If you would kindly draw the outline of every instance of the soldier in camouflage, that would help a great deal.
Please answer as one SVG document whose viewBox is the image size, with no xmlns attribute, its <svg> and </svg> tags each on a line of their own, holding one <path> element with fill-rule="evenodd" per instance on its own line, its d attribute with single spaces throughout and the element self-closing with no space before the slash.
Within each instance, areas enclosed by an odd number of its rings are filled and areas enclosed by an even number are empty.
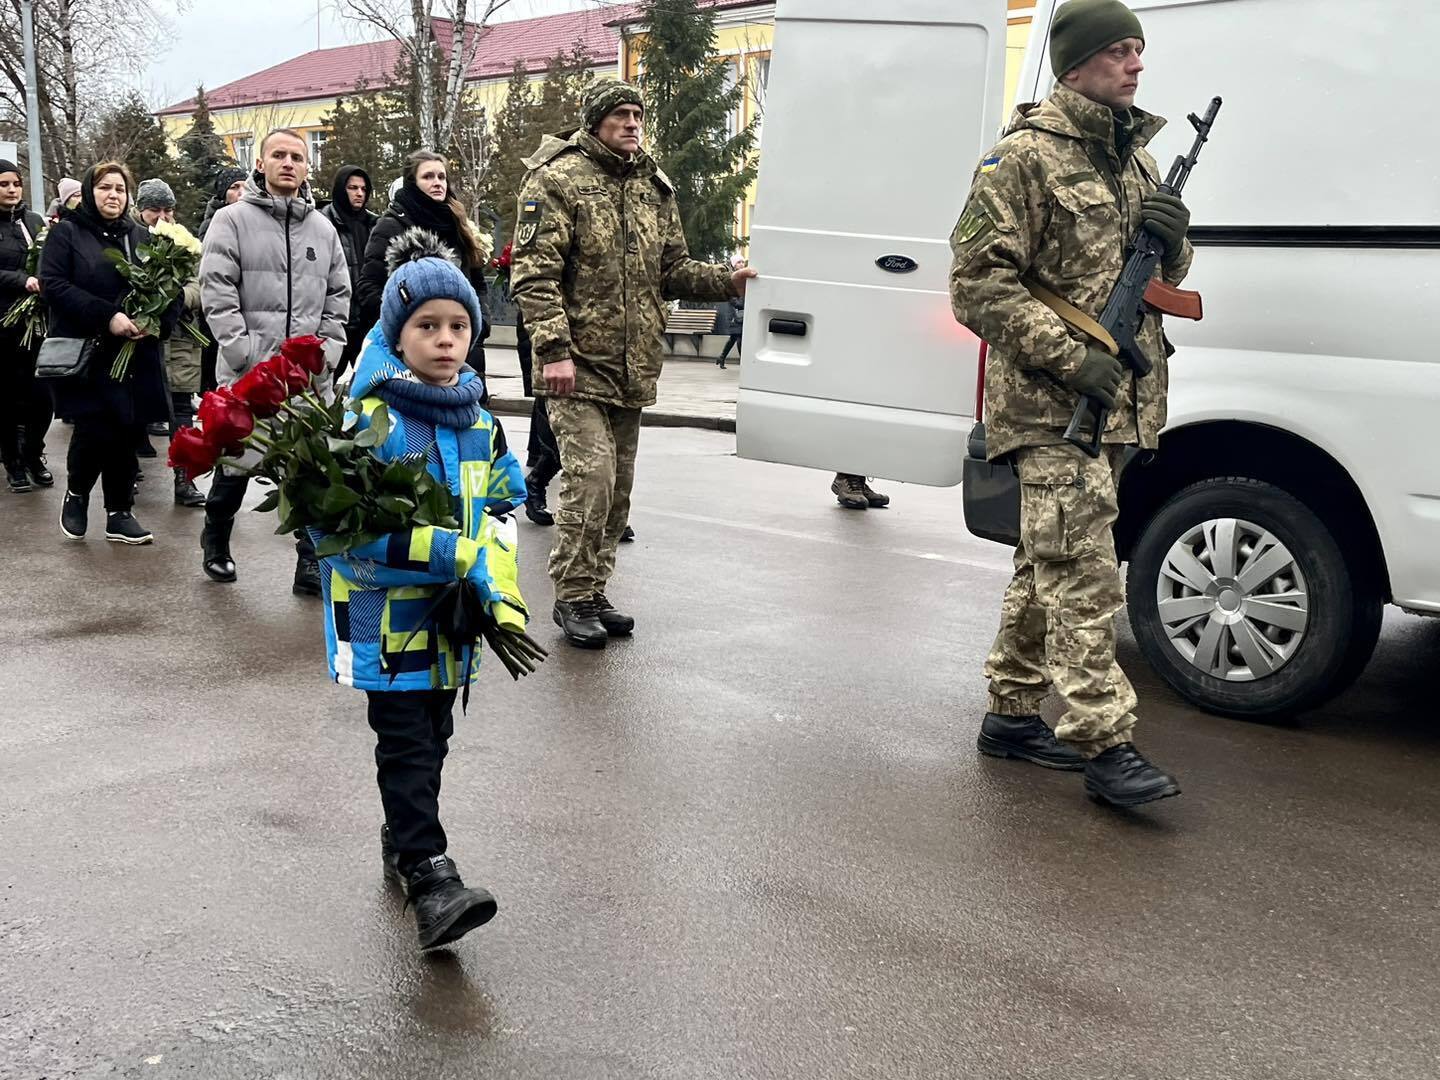
<svg viewBox="0 0 1440 1080">
<path fill-rule="evenodd" d="M 1168 347 L 1158 314 L 1150 314 L 1137 341 L 1155 367 L 1146 378 L 1135 378 L 1114 356 L 1035 295 L 1048 292 L 1093 319 L 1099 316 L 1123 265 L 1128 238 L 1142 225 L 1165 241 L 1164 280 L 1175 285 L 1186 275 L 1193 254 L 1185 235 L 1190 215 L 1178 198 L 1157 192 L 1160 171 L 1145 147 L 1165 121 L 1133 106 L 1145 47 L 1141 23 L 1119 0 L 1069 0 L 1056 11 L 1051 33 L 1051 62 L 1058 84 L 1045 102 L 1019 106 L 1004 138 L 981 159 L 965 209 L 952 235 L 951 299 L 957 319 L 989 343 L 985 399 L 988 456 L 1014 460 L 1021 484 L 1021 536 L 997 638 L 985 666 L 991 697 L 978 740 L 981 752 L 1084 773 L 1087 792 L 1114 805 L 1131 806 L 1180 793 L 1175 780 L 1142 757 L 1131 742 L 1137 696 L 1115 658 L 1114 616 L 1124 601 L 1112 531 L 1117 515 L 1117 478 L 1126 447 L 1154 448 L 1165 421 Z M 1093 460 L 1062 437 L 1081 394 L 1088 394 L 1111 407 L 1102 456 Z M 1053 733 L 1039 716 L 1039 706 L 1053 686 L 1066 708 Z"/>
<path fill-rule="evenodd" d="M 520 194 L 512 269 L 512 290 L 532 339 L 536 393 L 547 398 L 547 412 L 560 449 L 562 472 L 555 520 L 557 536 L 548 567 L 556 590 L 554 618 L 572 644 L 594 649 L 633 631 L 634 620 L 614 609 L 604 594 L 627 523 L 642 409 L 654 403 L 661 364 L 666 299 L 722 300 L 741 295 L 756 271 L 702 263 L 689 257 L 671 182 L 642 148 L 643 100 L 634 86 L 602 79 L 586 95 L 582 129 L 563 137 L 548 136 L 526 163 L 529 170 Z"/>
</svg>

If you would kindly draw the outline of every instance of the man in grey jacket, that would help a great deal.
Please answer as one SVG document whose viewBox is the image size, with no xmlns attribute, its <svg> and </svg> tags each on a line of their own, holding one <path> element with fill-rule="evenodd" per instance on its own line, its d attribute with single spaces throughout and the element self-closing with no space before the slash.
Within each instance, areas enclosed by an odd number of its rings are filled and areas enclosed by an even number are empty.
<svg viewBox="0 0 1440 1080">
<path fill-rule="evenodd" d="M 351 289 L 346 260 L 335 228 L 316 210 L 307 185 L 308 162 L 306 142 L 290 129 L 276 129 L 261 142 L 260 161 L 238 201 L 218 211 L 206 232 L 200 270 L 202 308 L 218 346 L 217 379 L 222 387 L 234 383 L 255 364 L 272 356 L 289 337 L 314 334 L 326 339 L 327 374 L 321 377 L 323 391 L 329 395 L 328 379 L 344 347 Z M 247 488 L 247 476 L 217 470 L 208 496 L 202 542 L 202 564 L 205 574 L 217 582 L 233 582 L 238 574 L 230 550 L 230 536 Z M 302 536 L 296 544 L 298 556 L 293 591 L 302 595 L 320 595 L 319 570 L 310 541 Z"/>
</svg>

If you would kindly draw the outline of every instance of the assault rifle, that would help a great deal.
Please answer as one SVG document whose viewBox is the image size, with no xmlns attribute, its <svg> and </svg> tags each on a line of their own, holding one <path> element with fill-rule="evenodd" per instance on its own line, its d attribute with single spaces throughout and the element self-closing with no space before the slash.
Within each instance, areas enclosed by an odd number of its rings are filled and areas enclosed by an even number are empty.
<svg viewBox="0 0 1440 1080">
<path fill-rule="evenodd" d="M 1104 337 L 1094 334 L 1094 321 L 1086 319 L 1090 326 L 1079 326 L 1138 376 L 1148 375 L 1153 366 L 1135 340 L 1149 306 L 1164 313 L 1194 319 L 1201 318 L 1200 294 L 1181 290 L 1153 278 L 1165 254 L 1165 243 L 1142 226 L 1128 244 L 1125 265 L 1098 321 Z M 1082 397 L 1064 433 L 1065 440 L 1094 458 L 1099 456 L 1109 410 L 1103 403 L 1087 396 Z M 1220 97 L 1213 97 L 1203 118 L 1191 113 L 1187 118 L 1198 134 L 1189 154 L 1177 157 L 1164 183 L 1156 191 L 1179 197 L 1212 128 L 1222 102 Z"/>
</svg>

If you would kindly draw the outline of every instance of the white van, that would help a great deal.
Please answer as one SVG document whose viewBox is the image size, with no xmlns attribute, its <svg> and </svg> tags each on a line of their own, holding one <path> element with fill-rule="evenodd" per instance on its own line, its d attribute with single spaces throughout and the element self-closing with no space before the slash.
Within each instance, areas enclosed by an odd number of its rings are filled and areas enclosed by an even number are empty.
<svg viewBox="0 0 1440 1080">
<path fill-rule="evenodd" d="M 1122 477 L 1116 543 L 1128 567 L 1129 618 L 1144 655 L 1175 689 L 1206 709 L 1235 716 L 1270 717 L 1308 708 L 1347 687 L 1371 657 L 1386 602 L 1418 614 L 1440 615 L 1440 142 L 1414 117 L 1440 85 L 1429 50 L 1440 37 L 1440 7 L 1390 0 L 1134 0 L 1148 39 L 1138 105 L 1172 121 L 1150 147 L 1164 169 L 1194 138 L 1185 116 L 1220 95 L 1225 104 L 1186 191 L 1197 258 L 1185 286 L 1204 294 L 1204 321 L 1166 320 L 1173 344 L 1169 422 L 1158 453 L 1133 456 Z M 963 205 L 974 164 L 1000 131 L 1007 4 L 996 0 L 779 0 L 751 256 L 764 275 L 750 287 L 737 420 L 741 456 L 925 484 L 965 484 L 966 521 L 978 535 L 1014 543 L 1019 499 L 1011 466 L 985 463 L 978 417 L 982 346 L 950 317 L 947 237 Z M 1049 92 L 1048 29 L 1057 0 L 1038 0 L 1017 101 L 1037 100 Z"/>
</svg>

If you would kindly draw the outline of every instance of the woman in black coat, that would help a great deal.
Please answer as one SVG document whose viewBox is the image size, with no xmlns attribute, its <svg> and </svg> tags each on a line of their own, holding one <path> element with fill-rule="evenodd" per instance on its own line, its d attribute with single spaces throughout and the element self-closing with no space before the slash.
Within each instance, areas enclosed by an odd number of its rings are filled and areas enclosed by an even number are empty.
<svg viewBox="0 0 1440 1080">
<path fill-rule="evenodd" d="M 44 461 L 45 438 L 52 419 L 52 405 L 48 389 L 34 377 L 39 342 L 22 347 L 23 325 L 0 329 L 0 451 L 11 492 L 28 492 L 36 485 L 49 488 L 55 482 Z M 44 228 L 44 221 L 23 203 L 23 182 L 18 166 L 7 160 L 0 160 L 0 315 L 27 296 L 40 292 L 40 281 L 25 270 L 30 247 Z"/>
<path fill-rule="evenodd" d="M 464 205 L 449 189 L 445 161 L 439 154 L 422 150 L 409 156 L 403 174 L 403 183 L 387 210 L 371 230 L 353 302 L 359 305 L 364 327 L 373 327 L 379 318 L 383 292 L 389 276 L 385 255 L 392 241 L 409 228 L 418 227 L 431 232 L 458 254 L 465 274 L 484 304 L 486 257 L 479 232 L 469 220 Z M 467 363 L 480 374 L 486 374 L 483 343 L 490 331 L 488 316 L 483 329 L 472 341 Z"/>
<path fill-rule="evenodd" d="M 120 306 L 129 286 L 104 253 L 108 250 L 122 251 L 132 263 L 149 230 L 128 216 L 132 185 L 127 169 L 117 162 L 105 162 L 88 170 L 82 183 L 82 202 L 51 229 L 41 256 L 40 277 L 49 312 L 49 337 L 92 339 L 98 343 L 83 374 L 52 381 L 58 411 L 75 419 L 67 460 L 68 482 L 61 517 L 61 530 L 69 539 L 82 540 L 87 530 L 89 495 L 97 480 L 101 480 L 106 512 L 106 540 L 128 544 L 148 544 L 154 537 L 132 517 L 133 485 L 138 470 L 135 431 L 145 423 L 168 420 L 169 410 L 159 339 L 143 334 Z M 138 343 L 123 378 L 111 378 L 112 363 L 127 339 Z M 183 297 L 178 297 L 163 321 L 162 337 L 179 319 Z"/>
</svg>

